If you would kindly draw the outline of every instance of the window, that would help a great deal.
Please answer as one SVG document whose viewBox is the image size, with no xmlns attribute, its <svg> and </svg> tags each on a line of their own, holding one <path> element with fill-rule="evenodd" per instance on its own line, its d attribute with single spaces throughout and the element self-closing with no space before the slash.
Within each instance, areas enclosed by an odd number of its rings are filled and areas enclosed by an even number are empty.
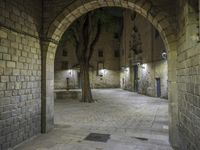
<svg viewBox="0 0 200 150">
<path fill-rule="evenodd" d="M 115 50 L 114 53 L 114 54 L 115 57 L 119 57 L 120 55 L 120 51 L 119 50 Z"/>
<path fill-rule="evenodd" d="M 103 55 L 104 55 L 102 50 L 100 50 L 99 49 L 98 54 L 99 57 L 103 57 Z"/>
<path fill-rule="evenodd" d="M 64 62 L 62 62 L 62 70 L 67 70 L 68 68 L 68 62 L 66 61 Z"/>
<path fill-rule="evenodd" d="M 114 38 L 117 39 L 119 39 L 119 35 L 116 31 L 114 34 Z"/>
<path fill-rule="evenodd" d="M 121 55 L 124 56 L 124 49 L 122 47 L 121 51 Z"/>
<path fill-rule="evenodd" d="M 63 54 L 61 55 L 66 56 L 68 55 L 68 54 L 66 49 L 63 49 Z"/>
<path fill-rule="evenodd" d="M 157 39 L 159 37 L 159 33 L 156 29 L 155 31 L 155 38 Z"/>
</svg>

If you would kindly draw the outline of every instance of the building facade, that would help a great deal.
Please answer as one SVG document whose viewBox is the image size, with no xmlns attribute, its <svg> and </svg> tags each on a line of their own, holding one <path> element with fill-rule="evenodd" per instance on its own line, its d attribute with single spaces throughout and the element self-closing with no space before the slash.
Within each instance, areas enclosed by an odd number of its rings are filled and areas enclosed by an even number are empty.
<svg viewBox="0 0 200 150">
<path fill-rule="evenodd" d="M 118 13 L 121 13 L 121 23 L 123 23 L 122 30 L 113 30 L 114 26 L 108 29 L 104 28 L 96 45 L 90 64 L 90 74 L 91 88 L 120 88 L 151 96 L 167 98 L 167 80 L 168 76 L 167 55 L 164 59 L 161 54 L 166 53 L 164 45 L 160 36 L 156 29 L 147 21 L 141 16 L 129 10 L 124 10 Z M 81 88 L 80 71 L 78 62 L 75 51 L 75 46 L 72 40 L 66 39 L 64 35 L 57 50 L 55 61 L 55 66 L 54 89 L 77 89 Z"/>
<path fill-rule="evenodd" d="M 124 27 L 121 42 L 121 51 L 120 64 L 121 68 L 120 81 L 121 88 L 132 91 L 151 96 L 167 98 L 168 90 L 167 91 L 168 70 L 167 57 L 166 50 L 164 46 L 163 42 L 158 32 L 149 22 L 145 20 L 145 18 L 139 15 L 134 12 L 127 10 L 125 10 L 123 14 L 124 18 Z"/>
<path fill-rule="evenodd" d="M 90 61 L 90 78 L 91 88 L 120 88 L 120 79 L 119 81 L 120 75 L 120 35 L 118 28 L 113 27 L 109 28 L 103 28 L 101 32 L 100 37 L 95 47 L 92 57 Z M 73 41 L 64 39 L 64 36 L 56 52 L 55 63 L 55 73 L 54 82 L 55 80 L 54 89 L 65 89 L 67 88 L 72 89 L 76 89 L 81 88 L 80 71 L 78 61 L 76 56 L 75 47 Z"/>
</svg>

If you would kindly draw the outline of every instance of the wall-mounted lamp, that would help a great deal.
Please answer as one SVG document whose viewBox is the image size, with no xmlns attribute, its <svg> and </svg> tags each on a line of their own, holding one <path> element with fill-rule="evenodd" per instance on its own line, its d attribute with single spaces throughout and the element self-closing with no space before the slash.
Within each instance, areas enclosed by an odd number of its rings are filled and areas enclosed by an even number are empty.
<svg viewBox="0 0 200 150">
<path fill-rule="evenodd" d="M 142 64 L 142 69 L 146 70 L 147 68 L 147 64 Z"/>
<path fill-rule="evenodd" d="M 98 62 L 97 65 L 97 75 L 103 77 L 105 71 L 104 67 L 104 63 L 102 62 Z"/>
<path fill-rule="evenodd" d="M 164 59 L 167 59 L 167 53 L 164 51 L 166 50 L 164 50 L 161 55 L 162 55 L 163 60 Z"/>
<path fill-rule="evenodd" d="M 126 67 L 125 71 L 128 72 L 130 71 L 130 68 L 128 67 Z"/>
<path fill-rule="evenodd" d="M 67 75 L 68 77 L 72 77 L 72 70 L 70 69 L 68 70 L 67 71 Z"/>
<path fill-rule="evenodd" d="M 125 72 L 129 71 L 129 67 L 126 67 L 122 66 L 121 69 L 121 71 Z"/>
</svg>

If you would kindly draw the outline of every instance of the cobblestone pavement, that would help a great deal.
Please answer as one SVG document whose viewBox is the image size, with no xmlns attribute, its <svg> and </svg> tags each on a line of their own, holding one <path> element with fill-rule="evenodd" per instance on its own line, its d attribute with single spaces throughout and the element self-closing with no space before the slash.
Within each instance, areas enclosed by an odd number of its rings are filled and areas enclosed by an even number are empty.
<svg viewBox="0 0 200 150">
<path fill-rule="evenodd" d="M 172 150 L 169 145 L 168 140 L 168 105 L 167 100 L 144 96 L 131 92 L 125 91 L 118 89 L 109 89 L 104 90 L 93 90 L 93 96 L 96 101 L 95 103 L 81 103 L 77 100 L 55 100 L 55 129 L 47 134 L 40 135 L 16 148 L 16 150 Z M 110 138 L 106 143 L 87 141 L 83 139 L 90 133 L 100 133 L 111 134 Z"/>
</svg>

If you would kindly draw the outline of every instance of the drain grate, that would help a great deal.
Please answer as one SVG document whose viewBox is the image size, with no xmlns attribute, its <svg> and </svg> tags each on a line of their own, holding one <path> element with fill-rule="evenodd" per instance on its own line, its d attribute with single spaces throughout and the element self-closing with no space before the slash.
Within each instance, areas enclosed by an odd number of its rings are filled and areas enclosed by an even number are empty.
<svg viewBox="0 0 200 150">
<path fill-rule="evenodd" d="M 148 139 L 147 138 L 139 137 L 133 137 L 136 139 L 143 141 L 148 141 Z"/>
<path fill-rule="evenodd" d="M 110 138 L 110 134 L 106 134 L 94 133 L 90 133 L 84 140 L 92 141 L 99 142 L 105 142 L 106 143 Z"/>
</svg>

